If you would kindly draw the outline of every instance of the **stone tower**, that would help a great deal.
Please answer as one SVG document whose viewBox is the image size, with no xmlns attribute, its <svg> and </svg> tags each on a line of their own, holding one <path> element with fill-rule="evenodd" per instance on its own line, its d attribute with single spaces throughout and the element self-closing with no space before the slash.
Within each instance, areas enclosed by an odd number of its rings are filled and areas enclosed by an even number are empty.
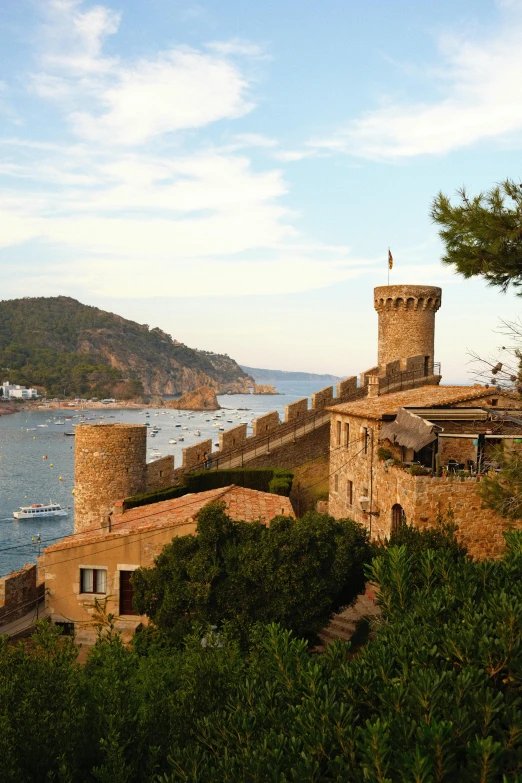
<svg viewBox="0 0 522 783">
<path fill-rule="evenodd" d="M 75 432 L 75 505 L 74 531 L 78 532 L 90 527 L 108 527 L 109 515 L 116 500 L 146 491 L 146 448 L 147 426 L 117 423 L 115 424 L 77 425 Z"/>
<path fill-rule="evenodd" d="M 425 367 L 428 372 L 434 360 L 435 314 L 441 303 L 441 288 L 432 286 L 412 285 L 389 285 L 374 288 L 374 306 L 378 314 L 379 321 L 378 332 L 378 362 L 381 372 L 386 372 L 386 364 L 395 363 L 394 369 L 404 370 L 406 366 L 406 358 L 424 356 Z"/>
</svg>

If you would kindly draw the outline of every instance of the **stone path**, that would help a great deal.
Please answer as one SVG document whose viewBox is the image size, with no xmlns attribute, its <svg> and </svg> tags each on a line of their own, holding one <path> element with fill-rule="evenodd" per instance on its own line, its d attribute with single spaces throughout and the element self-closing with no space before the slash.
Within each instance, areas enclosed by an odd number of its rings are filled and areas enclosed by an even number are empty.
<svg viewBox="0 0 522 783">
<path fill-rule="evenodd" d="M 336 640 L 349 641 L 356 630 L 358 623 L 365 618 L 371 620 L 381 615 L 381 610 L 375 601 L 375 589 L 372 585 L 367 584 L 365 593 L 359 596 L 354 605 L 335 615 L 330 622 L 328 626 L 319 633 L 319 637 L 325 646 Z"/>
</svg>

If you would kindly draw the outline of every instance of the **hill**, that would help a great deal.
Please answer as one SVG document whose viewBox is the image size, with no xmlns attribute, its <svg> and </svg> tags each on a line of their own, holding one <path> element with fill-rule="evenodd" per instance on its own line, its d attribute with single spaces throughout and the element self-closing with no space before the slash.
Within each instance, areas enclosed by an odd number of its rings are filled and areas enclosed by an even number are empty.
<svg viewBox="0 0 522 783">
<path fill-rule="evenodd" d="M 69 297 L 60 296 L 45 298 L 28 298 L 0 301 L 0 367 L 6 376 L 8 367 L 10 382 L 45 389 L 47 396 L 90 396 L 129 399 L 145 394 L 183 394 L 204 384 L 219 392 L 246 390 L 252 385 L 252 379 L 228 356 L 190 348 L 174 339 L 159 328 L 151 328 L 97 308 L 85 305 Z"/>
<path fill-rule="evenodd" d="M 255 368 L 248 367 L 240 365 L 241 369 L 253 378 L 258 383 L 275 383 L 278 381 L 309 381 L 328 384 L 342 380 L 338 376 L 327 374 L 317 374 L 305 372 L 296 372 Z"/>
</svg>

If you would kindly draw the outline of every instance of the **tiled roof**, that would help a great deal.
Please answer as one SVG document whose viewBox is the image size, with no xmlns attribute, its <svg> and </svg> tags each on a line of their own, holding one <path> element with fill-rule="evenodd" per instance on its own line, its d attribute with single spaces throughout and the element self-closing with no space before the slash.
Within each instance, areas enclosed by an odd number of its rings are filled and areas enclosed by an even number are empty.
<svg viewBox="0 0 522 783">
<path fill-rule="evenodd" d="M 396 414 L 399 408 L 408 406 L 425 407 L 440 405 L 449 405 L 479 398 L 504 396 L 513 397 L 512 393 L 482 386 L 436 386 L 428 385 L 408 390 L 396 392 L 337 405 L 326 409 L 334 413 L 348 414 L 359 417 L 379 420 L 384 414 Z"/>
<path fill-rule="evenodd" d="M 232 485 L 231 486 L 183 496 L 182 497 L 132 509 L 119 516 L 114 516 L 111 533 L 106 529 L 97 528 L 90 530 L 85 530 L 82 534 L 69 536 L 45 549 L 45 553 L 88 543 L 93 543 L 103 540 L 116 538 L 141 531 L 148 531 L 163 527 L 181 526 L 195 521 L 199 512 L 209 503 L 221 500 L 225 502 L 227 512 L 233 520 L 268 522 L 279 514 L 295 517 L 289 498 Z"/>
</svg>

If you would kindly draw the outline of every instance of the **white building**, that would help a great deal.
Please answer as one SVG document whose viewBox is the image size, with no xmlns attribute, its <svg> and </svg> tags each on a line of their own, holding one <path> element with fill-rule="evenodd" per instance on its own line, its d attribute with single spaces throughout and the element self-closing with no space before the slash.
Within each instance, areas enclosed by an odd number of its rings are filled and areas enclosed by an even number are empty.
<svg viewBox="0 0 522 783">
<path fill-rule="evenodd" d="M 18 385 L 10 385 L 8 381 L 4 381 L 2 385 L 3 397 L 5 399 L 15 398 L 26 399 L 36 399 L 38 396 L 37 390 L 31 388 L 27 389 L 26 387 Z"/>
</svg>

